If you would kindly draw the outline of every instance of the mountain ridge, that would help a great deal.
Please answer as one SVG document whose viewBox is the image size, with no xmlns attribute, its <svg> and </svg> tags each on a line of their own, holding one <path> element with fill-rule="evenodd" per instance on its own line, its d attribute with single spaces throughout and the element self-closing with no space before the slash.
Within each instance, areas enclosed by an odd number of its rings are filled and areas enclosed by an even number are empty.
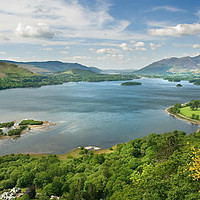
<svg viewBox="0 0 200 200">
<path fill-rule="evenodd" d="M 66 63 L 59 61 L 42 61 L 24 62 L 20 62 L 8 60 L 0 60 L 0 62 L 2 62 L 11 63 L 30 70 L 30 71 L 43 74 L 54 73 L 66 71 L 70 69 L 77 68 L 75 69 L 87 70 L 95 72 L 101 72 L 101 70 L 95 67 L 88 67 L 78 63 Z"/>
<path fill-rule="evenodd" d="M 165 59 L 160 60 L 152 63 L 141 69 L 135 72 L 138 74 L 154 74 L 160 75 L 175 74 L 180 73 L 178 74 L 185 73 L 200 73 L 200 55 L 193 57 L 188 56 L 177 58 L 178 57 L 173 57 Z"/>
</svg>

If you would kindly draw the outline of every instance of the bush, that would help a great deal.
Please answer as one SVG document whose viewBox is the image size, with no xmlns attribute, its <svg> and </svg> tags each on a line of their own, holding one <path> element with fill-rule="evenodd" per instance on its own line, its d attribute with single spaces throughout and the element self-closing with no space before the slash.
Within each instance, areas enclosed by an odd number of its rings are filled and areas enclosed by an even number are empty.
<svg viewBox="0 0 200 200">
<path fill-rule="evenodd" d="M 94 151 L 89 151 L 89 155 L 94 155 Z"/>
<path fill-rule="evenodd" d="M 84 151 L 82 150 L 78 153 L 81 155 L 85 154 L 84 153 Z"/>
<path fill-rule="evenodd" d="M 30 200 L 30 198 L 28 194 L 24 194 L 20 199 L 21 200 Z"/>
<path fill-rule="evenodd" d="M 16 135 L 20 135 L 22 131 L 21 127 L 20 129 L 13 129 L 8 131 L 7 135 L 9 136 Z"/>
<path fill-rule="evenodd" d="M 24 125 L 42 125 L 43 123 L 43 121 L 27 120 L 24 120 L 20 122 L 19 125 L 19 126 Z"/>
<path fill-rule="evenodd" d="M 0 128 L 9 128 L 13 126 L 14 125 L 14 121 L 10 122 L 0 123 Z"/>
</svg>

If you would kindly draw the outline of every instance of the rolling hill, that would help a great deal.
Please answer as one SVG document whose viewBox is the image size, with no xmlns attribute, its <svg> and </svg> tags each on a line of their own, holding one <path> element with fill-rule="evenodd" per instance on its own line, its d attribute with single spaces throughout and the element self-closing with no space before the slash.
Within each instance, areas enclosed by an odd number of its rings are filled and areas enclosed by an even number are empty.
<svg viewBox="0 0 200 200">
<path fill-rule="evenodd" d="M 76 63 L 65 63 L 58 61 L 53 61 L 35 62 L 18 62 L 7 60 L 1 60 L 4 62 L 11 63 L 19 66 L 30 70 L 33 72 L 39 73 L 42 74 L 54 73 L 66 71 L 70 69 L 76 68 L 74 69 L 89 70 L 95 72 L 101 72 L 101 70 L 95 67 L 87 67 L 83 65 Z"/>
<path fill-rule="evenodd" d="M 178 58 L 174 57 L 166 59 L 163 59 L 159 61 L 153 63 L 135 72 L 138 74 L 151 75 L 149 74 L 158 75 L 164 75 L 175 74 L 194 73 L 200 73 L 200 54 L 199 56 L 193 57 L 188 57 L 190 56 Z"/>
<path fill-rule="evenodd" d="M 17 65 L 9 63 L 1 62 L 0 63 L 0 78 L 11 78 L 33 76 L 34 76 L 38 74 L 34 73 L 27 69 L 20 67 L 17 66 Z"/>
</svg>

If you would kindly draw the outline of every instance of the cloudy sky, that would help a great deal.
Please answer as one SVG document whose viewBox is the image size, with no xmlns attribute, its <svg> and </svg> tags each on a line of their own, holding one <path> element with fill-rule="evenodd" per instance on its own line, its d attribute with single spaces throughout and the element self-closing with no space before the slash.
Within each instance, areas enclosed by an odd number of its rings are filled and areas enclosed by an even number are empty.
<svg viewBox="0 0 200 200">
<path fill-rule="evenodd" d="M 139 69 L 153 62 L 161 59 L 170 57 L 193 56 L 200 54 L 200 0 L 95 0 L 1 0 L 0 15 L 0 59 L 6 59 L 18 61 L 36 61 L 57 60 L 65 62 L 77 62 L 87 66 L 95 66 L 102 69 Z"/>
</svg>

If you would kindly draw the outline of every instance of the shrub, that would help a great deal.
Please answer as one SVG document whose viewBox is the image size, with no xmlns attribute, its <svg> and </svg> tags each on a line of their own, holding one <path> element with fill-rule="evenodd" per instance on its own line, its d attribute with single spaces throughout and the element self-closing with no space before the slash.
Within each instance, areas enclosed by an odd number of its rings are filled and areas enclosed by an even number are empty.
<svg viewBox="0 0 200 200">
<path fill-rule="evenodd" d="M 43 121 L 27 120 L 24 120 L 19 123 L 20 127 L 22 125 L 42 125 L 43 123 Z"/>
</svg>

